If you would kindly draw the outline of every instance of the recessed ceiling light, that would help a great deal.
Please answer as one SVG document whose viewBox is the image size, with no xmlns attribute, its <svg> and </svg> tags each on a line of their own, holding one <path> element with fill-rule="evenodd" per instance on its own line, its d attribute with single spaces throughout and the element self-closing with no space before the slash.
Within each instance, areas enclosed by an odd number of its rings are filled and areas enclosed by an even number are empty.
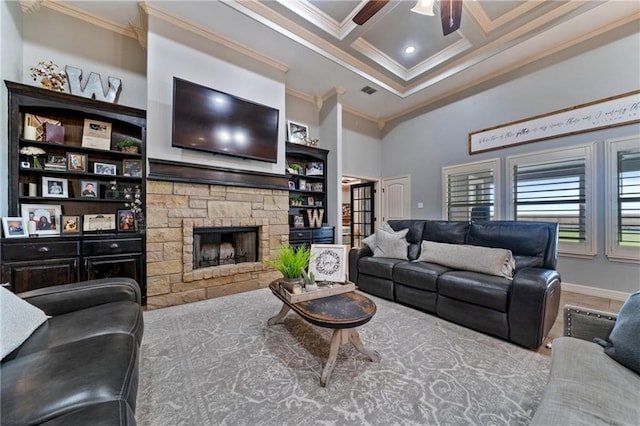
<svg viewBox="0 0 640 426">
<path fill-rule="evenodd" d="M 411 54 L 415 52 L 416 50 L 415 46 L 411 45 L 409 45 L 404 49 L 404 53 L 407 54 Z"/>
</svg>

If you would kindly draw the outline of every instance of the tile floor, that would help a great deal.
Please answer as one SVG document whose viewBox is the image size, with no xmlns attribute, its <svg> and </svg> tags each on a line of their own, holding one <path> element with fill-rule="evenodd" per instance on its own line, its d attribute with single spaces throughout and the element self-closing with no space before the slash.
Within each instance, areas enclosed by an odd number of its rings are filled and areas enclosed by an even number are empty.
<svg viewBox="0 0 640 426">
<path fill-rule="evenodd" d="M 569 304 L 569 305 L 580 306 L 608 312 L 617 313 L 624 302 L 616 300 L 587 295 L 579 293 L 569 292 L 563 290 L 561 294 L 560 307 L 557 319 L 542 346 L 536 351 L 543 354 L 550 355 L 552 351 L 545 346 L 554 339 L 563 335 L 563 306 Z"/>
</svg>

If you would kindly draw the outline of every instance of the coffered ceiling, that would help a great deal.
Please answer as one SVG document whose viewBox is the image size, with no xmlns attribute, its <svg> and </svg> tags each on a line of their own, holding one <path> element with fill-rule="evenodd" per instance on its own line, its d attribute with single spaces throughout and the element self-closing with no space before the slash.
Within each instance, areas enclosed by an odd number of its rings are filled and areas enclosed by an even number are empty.
<svg viewBox="0 0 640 426">
<path fill-rule="evenodd" d="M 173 1 L 169 0 L 73 1 L 22 0 L 23 12 L 36 14 L 39 7 L 48 7 L 145 42 L 147 16 L 153 16 L 205 36 L 213 43 L 222 43 L 271 67 L 286 71 L 286 86 L 289 93 L 321 105 L 326 98 L 337 92 L 342 94 L 343 105 L 346 110 L 379 123 L 381 128 L 389 121 L 453 97 L 457 94 L 482 89 L 484 84 L 524 66 L 549 58 L 563 59 L 563 52 L 570 56 L 572 47 L 596 37 L 601 43 L 628 33 L 640 34 L 640 2 L 632 0 L 592 1 L 513 0 L 464 0 L 461 29 L 443 37 L 439 14 L 440 3 L 435 4 L 435 16 L 425 16 L 410 11 L 417 0 L 391 1 L 361 27 L 351 20 L 368 0 Z M 372 95 L 360 91 L 365 85 L 375 90 Z M 407 46 L 416 48 L 412 54 L 404 53 Z"/>
</svg>

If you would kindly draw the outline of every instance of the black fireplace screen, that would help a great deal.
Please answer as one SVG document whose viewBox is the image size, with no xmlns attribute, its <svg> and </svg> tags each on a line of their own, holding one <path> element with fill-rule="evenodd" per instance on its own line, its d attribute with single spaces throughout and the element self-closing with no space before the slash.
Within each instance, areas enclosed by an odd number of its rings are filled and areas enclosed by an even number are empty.
<svg viewBox="0 0 640 426">
<path fill-rule="evenodd" d="M 258 249 L 259 245 L 258 232 L 258 227 L 211 227 L 209 228 L 194 228 L 193 243 L 193 269 L 205 268 L 206 267 L 258 261 Z"/>
</svg>

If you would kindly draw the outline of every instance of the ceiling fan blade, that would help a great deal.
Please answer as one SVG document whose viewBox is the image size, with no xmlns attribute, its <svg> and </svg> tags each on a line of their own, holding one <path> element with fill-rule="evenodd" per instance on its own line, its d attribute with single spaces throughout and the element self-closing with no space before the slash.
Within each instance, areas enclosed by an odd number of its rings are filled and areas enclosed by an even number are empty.
<svg viewBox="0 0 640 426">
<path fill-rule="evenodd" d="M 445 36 L 459 29 L 460 28 L 462 11 L 462 0 L 440 0 L 440 9 L 443 34 Z"/>
<path fill-rule="evenodd" d="M 363 8 L 354 16 L 353 21 L 355 23 L 358 25 L 362 25 L 368 21 L 372 17 L 383 7 L 390 1 L 388 0 L 371 0 L 365 4 Z"/>
</svg>

